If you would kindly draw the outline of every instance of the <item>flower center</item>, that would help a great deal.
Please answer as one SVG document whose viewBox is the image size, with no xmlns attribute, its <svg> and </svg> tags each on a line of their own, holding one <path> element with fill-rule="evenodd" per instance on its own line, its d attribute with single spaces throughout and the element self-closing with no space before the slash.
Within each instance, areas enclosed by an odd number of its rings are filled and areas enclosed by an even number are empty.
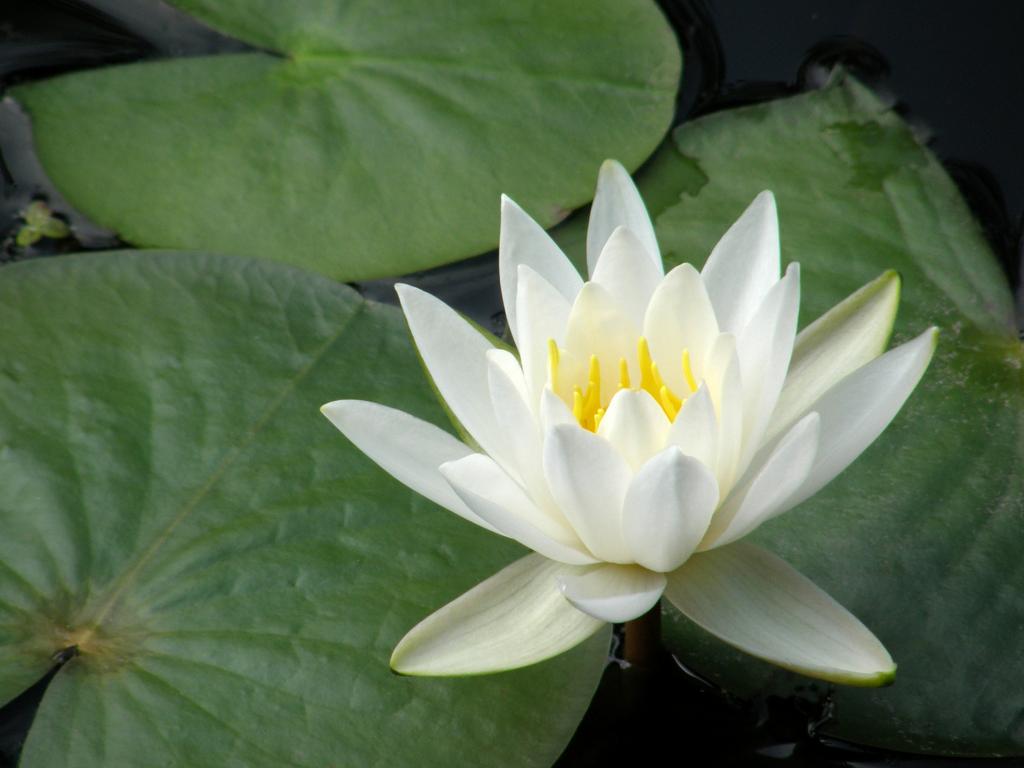
<svg viewBox="0 0 1024 768">
<path fill-rule="evenodd" d="M 636 387 L 632 386 L 627 360 L 623 356 L 619 360 L 619 379 L 612 395 L 622 389 L 646 390 L 661 407 L 670 421 L 674 421 L 683 403 L 698 387 L 693 373 L 688 349 L 683 350 L 681 358 L 682 374 L 688 390 L 681 396 L 672 391 L 664 381 L 650 353 L 648 342 L 643 336 L 637 341 L 637 357 L 640 379 Z M 592 432 L 597 430 L 605 413 L 605 403 L 611 400 L 611 395 L 602 400 L 601 366 L 597 355 L 590 355 L 586 386 L 573 385 L 571 406 L 573 414 L 580 426 Z M 554 392 L 558 393 L 560 352 L 556 342 L 548 339 L 548 358 L 549 384 Z"/>
</svg>

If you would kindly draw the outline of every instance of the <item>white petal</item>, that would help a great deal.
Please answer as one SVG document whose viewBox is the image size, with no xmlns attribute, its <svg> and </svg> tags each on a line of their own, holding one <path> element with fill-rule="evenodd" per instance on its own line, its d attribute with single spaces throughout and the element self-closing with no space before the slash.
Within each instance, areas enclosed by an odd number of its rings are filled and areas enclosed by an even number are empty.
<svg viewBox="0 0 1024 768">
<path fill-rule="evenodd" d="M 601 166 L 595 195 L 591 208 L 587 237 L 587 260 L 589 273 L 593 275 L 600 255 L 612 232 L 621 225 L 630 229 L 644 247 L 644 251 L 661 274 L 663 270 L 660 253 L 652 224 L 642 199 L 629 174 L 621 164 L 612 160 L 607 160 Z"/>
<path fill-rule="evenodd" d="M 543 474 L 541 456 L 541 432 L 538 419 L 528 405 L 523 374 L 514 356 L 505 350 L 492 349 L 488 351 L 488 380 L 495 416 L 507 446 L 505 452 L 510 465 L 504 467 L 518 482 L 522 483 L 536 504 L 545 507 L 553 505 Z"/>
<path fill-rule="evenodd" d="M 717 465 L 718 439 L 718 426 L 713 403 L 706 381 L 683 404 L 667 435 L 666 443 L 680 448 L 683 454 L 695 458 L 714 471 Z"/>
<path fill-rule="evenodd" d="M 395 287 L 418 350 L 441 396 L 461 424 L 486 452 L 494 457 L 503 455 L 503 440 L 494 415 L 488 386 L 486 352 L 494 347 L 489 341 L 453 310 L 438 299 L 412 286 L 399 284 Z"/>
<path fill-rule="evenodd" d="M 621 515 L 623 502 L 632 474 L 626 462 L 606 440 L 575 425 L 563 425 L 552 428 L 546 435 L 543 454 L 545 474 L 552 494 L 559 507 L 588 549 L 601 560 L 619 563 L 631 562 L 631 555 L 621 538 Z"/>
<path fill-rule="evenodd" d="M 774 196 L 769 190 L 760 193 L 715 246 L 702 271 L 702 275 L 716 313 L 718 324 L 722 331 L 737 334 L 745 327 L 769 290 L 780 278 L 780 257 L 777 214 Z"/>
<path fill-rule="evenodd" d="M 419 623 L 399 643 L 391 656 L 391 666 L 397 672 L 410 675 L 465 675 L 495 672 L 522 667 L 539 662 L 571 649 L 597 632 L 605 623 L 580 612 L 564 599 L 558 587 L 558 576 L 573 572 L 574 568 L 549 561 L 535 553 L 517 561 L 464 594 Z"/>
<path fill-rule="evenodd" d="M 541 427 L 545 433 L 552 427 L 562 424 L 571 425 L 577 425 L 577 422 L 567 404 L 549 388 L 545 388 L 542 394 L 541 407 Z"/>
<path fill-rule="evenodd" d="M 643 615 L 656 604 L 665 588 L 666 580 L 663 574 L 652 572 L 638 566 L 604 564 L 559 577 L 564 597 L 580 610 L 602 621 L 617 623 L 629 621 Z"/>
<path fill-rule="evenodd" d="M 571 304 L 584 282 L 575 268 L 545 231 L 511 199 L 503 195 L 501 199 L 501 220 L 499 250 L 499 272 L 503 300 L 508 325 L 517 344 L 521 342 L 517 320 L 517 289 L 519 278 L 519 267 L 525 265 L 538 274 Z"/>
<path fill-rule="evenodd" d="M 643 245 L 629 229 L 618 227 L 612 232 L 603 249 L 591 279 L 605 289 L 617 302 L 637 328 L 643 327 L 645 313 L 652 294 L 663 278 L 662 271 L 658 269 L 646 254 Z"/>
<path fill-rule="evenodd" d="M 635 471 L 650 458 L 664 447 L 670 424 L 666 414 L 649 393 L 643 390 L 622 389 L 614 395 L 596 433 L 610 442 Z"/>
<path fill-rule="evenodd" d="M 715 405 L 718 422 L 718 453 L 715 465 L 720 493 L 727 494 L 740 470 L 739 461 L 743 445 L 743 382 L 736 350 L 735 337 L 729 334 L 720 334 L 709 351 L 706 378 L 709 391 Z"/>
<path fill-rule="evenodd" d="M 779 558 L 751 544 L 741 542 L 720 549 L 695 555 L 669 577 L 665 595 L 679 610 L 700 626 L 723 641 L 745 652 L 795 672 L 845 685 L 878 686 L 892 681 L 896 667 L 883 645 L 863 624 L 827 594 Z"/>
<path fill-rule="evenodd" d="M 677 393 L 684 393 L 690 390 L 682 372 L 682 355 L 684 349 L 689 351 L 693 372 L 698 382 L 705 376 L 705 358 L 719 333 L 717 320 L 701 276 L 690 264 L 684 263 L 670 271 L 656 289 L 650 300 L 643 324 L 644 334 L 648 341 L 653 359 L 658 363 L 660 373 L 671 389 Z"/>
<path fill-rule="evenodd" d="M 493 460 L 479 453 L 441 465 L 440 472 L 459 496 L 474 513 L 494 526 L 497 531 L 517 541 L 550 559 L 565 563 L 579 565 L 595 562 L 566 521 L 548 514 L 537 507 L 516 483 L 503 472 Z"/>
<path fill-rule="evenodd" d="M 532 408 L 548 380 L 549 340 L 553 340 L 560 348 L 564 343 L 571 307 L 571 303 L 542 277 L 525 264 L 519 267 L 517 303 L 519 334 L 517 342 Z"/>
<path fill-rule="evenodd" d="M 525 407 L 528 394 L 522 369 L 519 362 L 513 354 L 504 349 L 492 348 L 486 352 L 489 381 L 493 379 L 492 374 L 500 374 L 500 378 L 507 382 L 513 388 L 508 392 L 517 396 Z"/>
<path fill-rule="evenodd" d="M 565 352 L 559 368 L 558 394 L 564 398 L 571 398 L 573 385 L 586 385 L 590 355 L 597 355 L 600 365 L 602 383 L 619 382 L 619 359 L 626 359 L 633 380 L 639 381 L 639 368 L 635 358 L 639 329 L 605 290 L 597 283 L 587 282 L 579 293 L 570 313 L 565 339 Z"/>
<path fill-rule="evenodd" d="M 803 485 L 789 503 L 794 506 L 817 492 L 857 458 L 879 435 L 896 415 L 919 381 L 929 364 L 937 343 L 938 331 L 932 327 L 913 340 L 893 349 L 850 374 L 833 387 L 811 407 L 821 416 L 821 437 L 815 462 Z"/>
<path fill-rule="evenodd" d="M 340 400 L 323 405 L 321 411 L 352 443 L 383 469 L 406 486 L 452 512 L 493 532 L 494 527 L 474 514 L 452 490 L 439 471 L 440 465 L 472 454 L 473 450 L 446 432 L 431 424 L 398 410 L 370 402 L 354 400 Z"/>
<path fill-rule="evenodd" d="M 790 264 L 785 277 L 772 287 L 737 341 L 737 349 L 744 385 L 744 439 L 745 447 L 751 454 L 760 443 L 785 381 L 795 339 L 800 296 L 799 264 Z M 741 458 L 741 466 L 750 458 L 749 454 Z"/>
<path fill-rule="evenodd" d="M 668 572 L 680 566 L 697 548 L 710 522 L 718 500 L 718 488 L 714 477 L 704 464 L 684 454 L 674 445 L 657 455 L 641 468 L 632 481 L 624 503 L 622 524 L 623 536 L 637 563 L 653 571 Z"/>
<path fill-rule="evenodd" d="M 765 451 L 754 461 L 743 480 L 736 486 L 716 512 L 700 548 L 704 550 L 727 544 L 744 536 L 764 522 L 794 506 L 791 499 L 805 481 L 815 460 L 821 432 L 820 418 L 813 411 L 796 424 L 771 451 Z"/>
<path fill-rule="evenodd" d="M 797 335 L 785 384 L 765 436 L 767 441 L 778 435 L 809 410 L 813 403 L 842 378 L 882 354 L 888 342 L 899 303 L 900 281 L 897 272 L 889 271 L 869 283 L 831 309 Z"/>
</svg>

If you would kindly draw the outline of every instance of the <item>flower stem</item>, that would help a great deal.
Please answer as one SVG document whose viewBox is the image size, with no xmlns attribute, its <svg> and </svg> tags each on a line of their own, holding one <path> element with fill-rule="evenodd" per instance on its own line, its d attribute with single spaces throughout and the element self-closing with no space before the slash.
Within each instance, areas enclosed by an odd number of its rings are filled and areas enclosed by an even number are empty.
<svg viewBox="0 0 1024 768">
<path fill-rule="evenodd" d="M 646 613 L 638 618 L 628 622 L 624 626 L 624 638 L 623 657 L 630 665 L 649 668 L 657 664 L 662 651 L 661 644 L 661 606 L 659 601 Z"/>
</svg>

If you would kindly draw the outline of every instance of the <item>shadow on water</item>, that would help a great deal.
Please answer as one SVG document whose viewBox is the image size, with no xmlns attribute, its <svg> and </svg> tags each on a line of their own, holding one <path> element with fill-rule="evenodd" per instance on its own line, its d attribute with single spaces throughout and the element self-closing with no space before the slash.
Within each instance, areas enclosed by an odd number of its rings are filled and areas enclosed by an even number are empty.
<svg viewBox="0 0 1024 768">
<path fill-rule="evenodd" d="M 926 69 L 930 62 L 914 59 L 913 45 L 882 44 L 893 36 L 891 20 L 966 9 L 964 3 L 900 3 L 898 9 L 875 0 L 835 3 L 783 0 L 768 6 L 755 0 L 659 0 L 684 49 L 686 73 L 677 101 L 677 122 L 703 114 L 790 95 L 819 86 L 833 67 L 840 64 L 890 99 L 920 134 L 936 137 L 932 144 L 973 209 L 1014 287 L 1020 276 L 1024 168 L 1017 133 L 1004 146 L 970 123 L 984 123 L 952 101 L 944 108 L 932 98 L 945 84 L 897 77 L 897 73 Z M 729 695 L 664 652 L 651 667 L 629 666 L 614 651 L 590 709 L 557 765 L 563 768 L 612 765 L 815 766 L 903 767 L 1021 765 L 1021 759 L 988 760 L 926 757 L 864 748 L 825 736 L 821 731 L 838 716 L 828 688 L 814 685 L 792 697 L 746 701 Z M 225 53 L 252 49 L 201 25 L 163 2 L 125 3 L 118 0 L 40 0 L 0 6 L 0 87 L 68 71 L 145 59 Z M 29 122 L 13 100 L 0 99 L 0 235 L 1 261 L 122 246 L 115 233 L 97 226 L 74 210 L 50 183 L 34 154 Z M 402 278 L 434 293 L 498 335 L 505 331 L 493 252 L 451 266 Z M 63 663 L 61 659 L 45 677 L 0 710 L 0 768 L 14 765 L 46 688 Z M 71 226 L 73 237 L 20 247 L 13 244 L 21 213 L 32 200 L 42 200 Z M 956 64 L 987 80 L 1013 75 L 1008 66 L 983 61 L 994 53 L 975 43 L 975 50 L 962 51 Z M 393 280 L 379 280 L 356 285 L 368 297 L 394 303 Z M 914 103 L 928 101 L 931 127 L 891 94 L 898 93 Z M 1002 85 L 1004 97 L 1015 100 L 1024 89 L 1023 70 Z M 984 147 L 985 161 L 949 159 L 966 154 L 959 147 Z M 1013 14 L 1022 4 L 987 4 L 987 12 Z M 951 25 L 944 42 L 955 44 L 958 30 Z M 946 135 L 961 138 L 950 153 Z M 998 104 L 988 111 L 994 120 L 1002 113 Z M 992 151 L 1004 153 L 991 163 Z"/>
<path fill-rule="evenodd" d="M 838 715 L 830 686 L 812 684 L 792 697 L 771 696 L 749 701 L 728 694 L 666 652 L 649 668 L 628 665 L 616 657 L 614 652 L 586 716 L 555 768 L 598 768 L 611 765 L 640 766 L 672 765 L 729 768 L 909 768 L 992 768 L 1022 765 L 1021 758 L 987 759 L 925 756 L 868 748 L 830 737 L 822 732 Z"/>
</svg>

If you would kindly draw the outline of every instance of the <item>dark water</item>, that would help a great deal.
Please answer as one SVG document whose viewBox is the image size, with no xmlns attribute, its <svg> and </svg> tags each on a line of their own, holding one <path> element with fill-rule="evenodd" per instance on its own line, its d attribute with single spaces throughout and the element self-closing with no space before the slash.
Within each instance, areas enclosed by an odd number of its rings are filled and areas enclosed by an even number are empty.
<svg viewBox="0 0 1024 768">
<path fill-rule="evenodd" d="M 982 2 L 858 1 L 764 0 L 661 1 L 685 51 L 685 77 L 678 101 L 677 121 L 709 112 L 791 94 L 818 85 L 832 66 L 841 64 L 891 100 L 946 164 L 983 226 L 1015 290 L 1020 276 L 1024 211 L 1024 112 L 1020 100 L 1024 92 L 1024 1 L 998 0 Z M 917 756 L 866 749 L 821 735 L 839 717 L 826 688 L 816 687 L 790 699 L 735 700 L 665 653 L 652 668 L 629 667 L 613 660 L 607 669 L 591 709 L 558 764 L 562 768 L 611 765 L 784 766 L 929 766 L 1024 765 L 1023 759 L 983 760 Z M 0 0 L 0 87 L 67 71 L 135 60 L 245 50 L 246 46 L 202 27 L 163 3 L 117 0 Z M 0 103 L 0 261 L 123 245 L 114 233 L 93 224 L 72 209 L 48 181 L 33 154 L 30 126 L 15 104 L 5 97 Z M 452 266 L 402 278 L 432 292 L 499 334 L 504 329 L 494 253 Z M 0 710 L 0 767 L 13 765 L 50 676 Z M 24 248 L 15 243 L 19 211 L 38 198 L 72 226 L 73 237 L 57 240 L 45 238 Z M 356 286 L 373 299 L 394 302 L 391 279 Z"/>
</svg>

